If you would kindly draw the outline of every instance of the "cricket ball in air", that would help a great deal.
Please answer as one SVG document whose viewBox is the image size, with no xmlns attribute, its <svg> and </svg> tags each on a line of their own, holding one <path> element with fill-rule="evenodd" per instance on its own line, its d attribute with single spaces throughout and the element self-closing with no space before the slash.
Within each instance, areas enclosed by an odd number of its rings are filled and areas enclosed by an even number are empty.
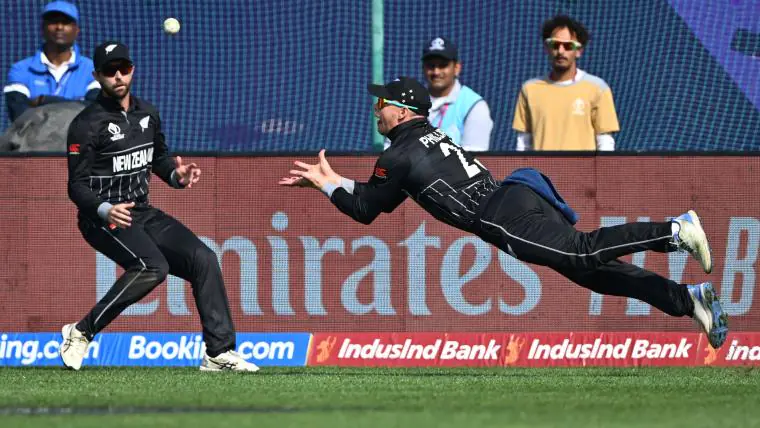
<svg viewBox="0 0 760 428">
<path fill-rule="evenodd" d="M 180 30 L 180 23 L 176 18 L 170 17 L 172 18 L 167 18 L 163 23 L 163 27 L 164 31 L 168 34 L 175 34 L 179 32 Z"/>
</svg>

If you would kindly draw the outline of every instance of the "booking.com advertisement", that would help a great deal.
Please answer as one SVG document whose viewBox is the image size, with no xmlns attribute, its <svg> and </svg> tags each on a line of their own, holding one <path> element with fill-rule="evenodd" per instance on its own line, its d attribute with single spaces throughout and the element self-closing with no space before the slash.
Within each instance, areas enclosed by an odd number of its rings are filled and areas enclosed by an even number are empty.
<svg viewBox="0 0 760 428">
<path fill-rule="evenodd" d="M 90 344 L 84 362 L 87 366 L 153 366 L 170 367 L 199 366 L 205 352 L 205 345 L 200 334 L 194 333 L 100 333 Z M 310 337 L 309 333 L 237 333 L 237 350 L 243 358 L 260 366 L 304 366 L 306 361 Z M 62 366 L 58 351 L 62 340 L 60 333 L 0 333 L 0 366 Z"/>
</svg>

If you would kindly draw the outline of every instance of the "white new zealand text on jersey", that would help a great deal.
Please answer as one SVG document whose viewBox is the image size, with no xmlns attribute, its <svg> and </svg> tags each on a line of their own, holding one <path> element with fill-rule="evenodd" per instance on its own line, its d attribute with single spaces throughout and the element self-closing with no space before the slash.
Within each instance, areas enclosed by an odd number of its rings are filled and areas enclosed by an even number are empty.
<svg viewBox="0 0 760 428">
<path fill-rule="evenodd" d="M 122 155 L 117 155 L 112 157 L 113 163 L 113 172 L 116 173 L 144 167 L 145 166 L 152 162 L 153 152 L 153 147 L 143 149 Z"/>
</svg>

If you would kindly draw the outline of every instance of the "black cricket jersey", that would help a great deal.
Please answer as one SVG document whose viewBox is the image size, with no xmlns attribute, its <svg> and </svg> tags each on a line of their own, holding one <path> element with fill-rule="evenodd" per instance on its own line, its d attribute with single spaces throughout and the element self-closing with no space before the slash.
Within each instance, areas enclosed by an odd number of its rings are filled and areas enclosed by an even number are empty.
<svg viewBox="0 0 760 428">
<path fill-rule="evenodd" d="M 70 125 L 67 138 L 69 179 L 68 184 L 69 197 L 77 206 L 81 213 L 91 218 L 98 218 L 97 210 L 102 203 L 116 204 L 126 202 L 135 202 L 136 206 L 149 206 L 149 185 L 151 172 L 155 172 L 161 179 L 174 187 L 181 187 L 173 176 L 175 162 L 170 156 L 161 127 L 160 117 L 156 108 L 144 100 L 131 95 L 129 108 L 126 112 L 115 99 L 104 97 L 102 91 L 97 100 L 77 115 Z"/>
<path fill-rule="evenodd" d="M 377 160 L 373 174 L 367 183 L 356 183 L 352 194 L 343 188 L 336 189 L 330 198 L 340 211 L 365 224 L 369 224 L 382 212 L 391 212 L 409 196 L 434 217 L 448 224 L 466 231 L 472 231 L 477 219 L 478 211 L 484 197 L 494 192 L 499 186 L 490 173 L 475 157 L 458 146 L 442 131 L 433 127 L 426 119 L 419 118 L 395 127 L 388 135 L 391 144 Z"/>
</svg>

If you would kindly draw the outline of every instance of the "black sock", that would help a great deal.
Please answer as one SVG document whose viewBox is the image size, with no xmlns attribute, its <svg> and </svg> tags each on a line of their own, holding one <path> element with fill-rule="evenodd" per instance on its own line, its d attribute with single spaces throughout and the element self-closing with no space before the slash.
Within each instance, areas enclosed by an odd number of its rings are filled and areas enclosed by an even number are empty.
<svg viewBox="0 0 760 428">
<path fill-rule="evenodd" d="M 683 304 L 684 309 L 687 316 L 692 317 L 694 316 L 694 303 L 686 285 L 683 285 L 680 289 L 681 300 Z"/>
<path fill-rule="evenodd" d="M 224 349 L 219 351 L 213 351 L 213 352 L 207 349 L 206 352 L 206 353 L 209 357 L 214 358 L 221 354 L 231 350 L 234 350 L 235 348 L 234 344 L 231 348 Z"/>
<path fill-rule="evenodd" d="M 81 321 L 75 325 L 75 328 L 83 334 L 85 338 L 87 338 L 88 341 L 92 341 L 95 335 L 91 333 L 87 331 L 87 330 L 84 326 L 82 321 Z"/>
</svg>

